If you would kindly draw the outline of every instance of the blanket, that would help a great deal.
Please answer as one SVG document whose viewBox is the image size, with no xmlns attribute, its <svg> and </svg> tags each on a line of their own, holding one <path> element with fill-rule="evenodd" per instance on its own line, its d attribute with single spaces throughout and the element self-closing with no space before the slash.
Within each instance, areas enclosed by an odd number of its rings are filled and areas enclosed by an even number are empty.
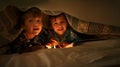
<svg viewBox="0 0 120 67">
<path fill-rule="evenodd" d="M 120 50 L 120 39 L 113 39 L 109 40 L 99 41 L 81 43 L 85 45 L 82 45 L 71 48 L 55 49 L 43 49 L 32 52 L 25 53 L 21 54 L 3 55 L 0 56 L 0 67 L 89 67 L 87 66 L 92 67 L 120 67 L 120 52 L 119 54 Z"/>
<path fill-rule="evenodd" d="M 15 25 L 18 23 L 20 15 L 21 15 L 21 12 L 17 7 L 13 6 L 9 6 L 4 9 L 6 10 L 1 11 L 0 14 L 0 46 L 8 43 L 12 41 L 19 35 L 22 30 L 23 29 L 18 29 L 18 31 L 15 27 Z"/>
<path fill-rule="evenodd" d="M 120 27 L 115 26 L 111 25 L 108 25 L 95 22 L 87 21 L 80 19 L 67 13 L 68 12 L 56 11 L 44 10 L 43 12 L 48 15 L 57 15 L 63 13 L 65 13 L 66 17 L 68 21 L 68 22 L 72 28 L 76 31 L 80 33 L 93 34 L 107 34 L 116 35 L 120 35 Z"/>
<path fill-rule="evenodd" d="M 90 42 L 80 43 L 80 46 L 78 46 L 71 48 L 53 49 L 43 49 L 32 52 L 25 53 L 21 54 L 1 55 L 0 56 L 0 67 L 89 67 L 119 67 L 120 65 L 120 45 L 120 40 L 118 37 L 118 39 L 109 40 L 97 41 Z M 8 6 L 4 10 L 0 12 L 0 46 L 4 45 L 11 42 L 12 41 L 21 33 L 22 29 L 15 29 L 17 23 L 21 14 L 21 10 L 18 8 L 14 6 Z M 71 27 L 78 32 L 82 33 L 93 34 L 106 34 L 112 36 L 117 35 L 119 38 L 120 33 L 120 27 L 116 27 L 116 26 L 102 24 L 93 22 L 89 22 L 84 20 L 82 20 L 70 15 L 70 14 L 65 13 Z M 61 11 L 57 11 L 43 10 L 44 13 L 50 15 L 48 14 L 52 14 L 52 15 L 61 13 Z M 46 19 L 45 21 L 47 21 Z"/>
<path fill-rule="evenodd" d="M 1 11 L 0 14 L 0 46 L 7 44 L 11 42 L 21 33 L 22 29 L 18 29 L 14 28 L 17 26 L 15 25 L 19 23 L 19 19 L 22 14 L 22 11 L 24 11 L 20 9 L 15 6 L 12 6 L 10 5 L 6 7 L 5 10 Z M 102 24 L 93 22 L 89 22 L 84 20 L 82 20 L 73 16 L 69 14 L 66 13 L 68 12 L 64 12 L 66 15 L 68 21 L 71 27 L 78 32 L 82 33 L 93 34 L 105 34 L 116 35 L 120 35 L 120 27 L 109 25 Z M 63 11 L 55 11 L 45 10 L 41 10 L 47 15 L 56 15 L 61 13 Z M 46 16 L 45 16 L 43 20 L 45 21 L 43 22 L 47 22 L 48 20 Z"/>
</svg>

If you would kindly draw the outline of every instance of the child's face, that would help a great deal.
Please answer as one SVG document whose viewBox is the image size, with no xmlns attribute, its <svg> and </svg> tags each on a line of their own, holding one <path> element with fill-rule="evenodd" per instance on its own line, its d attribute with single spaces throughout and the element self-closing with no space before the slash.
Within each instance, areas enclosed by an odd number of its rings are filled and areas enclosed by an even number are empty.
<svg viewBox="0 0 120 67">
<path fill-rule="evenodd" d="M 23 27 L 25 31 L 25 33 L 27 33 L 37 35 L 41 32 L 43 24 L 42 19 L 41 17 L 29 17 L 26 19 L 25 20 Z"/>
<path fill-rule="evenodd" d="M 64 15 L 61 15 L 55 18 L 51 18 L 51 24 L 54 31 L 59 35 L 63 35 L 65 33 L 67 26 L 68 25 L 67 20 L 66 20 Z"/>
</svg>

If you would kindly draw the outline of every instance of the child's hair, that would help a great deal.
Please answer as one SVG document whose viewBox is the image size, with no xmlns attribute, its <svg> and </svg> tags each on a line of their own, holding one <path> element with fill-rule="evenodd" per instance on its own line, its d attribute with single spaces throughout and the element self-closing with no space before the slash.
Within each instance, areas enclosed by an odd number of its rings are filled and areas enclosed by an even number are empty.
<svg viewBox="0 0 120 67">
<path fill-rule="evenodd" d="M 44 14 L 39 8 L 35 7 L 31 7 L 31 8 L 27 10 L 24 12 L 23 13 L 20 19 L 19 23 L 18 28 L 22 28 L 21 27 L 24 23 L 25 20 L 30 17 L 42 17 Z"/>
<path fill-rule="evenodd" d="M 42 16 L 42 12 L 39 8 L 35 7 L 33 7 L 24 12 L 21 18 L 22 22 L 20 23 L 24 24 L 24 21 L 30 17 L 41 17 Z"/>
<path fill-rule="evenodd" d="M 64 16 L 66 21 L 67 21 L 69 27 L 69 24 L 64 12 L 63 12 L 57 15 L 52 15 L 54 16 L 49 15 L 49 22 L 47 23 L 48 29 L 52 30 L 51 23 L 51 19 L 55 19 L 56 21 L 56 18 L 62 15 Z"/>
</svg>

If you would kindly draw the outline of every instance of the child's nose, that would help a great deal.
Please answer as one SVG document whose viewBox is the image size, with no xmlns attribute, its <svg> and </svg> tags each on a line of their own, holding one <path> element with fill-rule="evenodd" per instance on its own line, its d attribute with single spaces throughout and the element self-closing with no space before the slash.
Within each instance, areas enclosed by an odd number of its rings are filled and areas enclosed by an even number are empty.
<svg viewBox="0 0 120 67">
<path fill-rule="evenodd" d="M 60 26 L 63 26 L 63 24 L 61 23 L 57 24 Z"/>
<path fill-rule="evenodd" d="M 33 23 L 34 26 L 38 26 L 40 24 L 36 22 Z"/>
<path fill-rule="evenodd" d="M 60 25 L 59 23 L 58 27 L 62 27 L 61 23 Z"/>
<path fill-rule="evenodd" d="M 38 21 L 34 21 L 35 24 L 40 24 L 42 22 Z"/>
</svg>

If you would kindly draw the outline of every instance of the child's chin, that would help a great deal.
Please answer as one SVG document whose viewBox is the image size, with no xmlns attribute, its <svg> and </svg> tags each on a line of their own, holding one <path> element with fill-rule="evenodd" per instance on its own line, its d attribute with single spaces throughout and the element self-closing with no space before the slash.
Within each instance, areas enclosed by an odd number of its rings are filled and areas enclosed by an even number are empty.
<svg viewBox="0 0 120 67">
<path fill-rule="evenodd" d="M 33 34 L 37 35 L 40 33 L 36 32 Z"/>
<path fill-rule="evenodd" d="M 56 33 L 59 35 L 63 35 L 65 33 Z"/>
</svg>

